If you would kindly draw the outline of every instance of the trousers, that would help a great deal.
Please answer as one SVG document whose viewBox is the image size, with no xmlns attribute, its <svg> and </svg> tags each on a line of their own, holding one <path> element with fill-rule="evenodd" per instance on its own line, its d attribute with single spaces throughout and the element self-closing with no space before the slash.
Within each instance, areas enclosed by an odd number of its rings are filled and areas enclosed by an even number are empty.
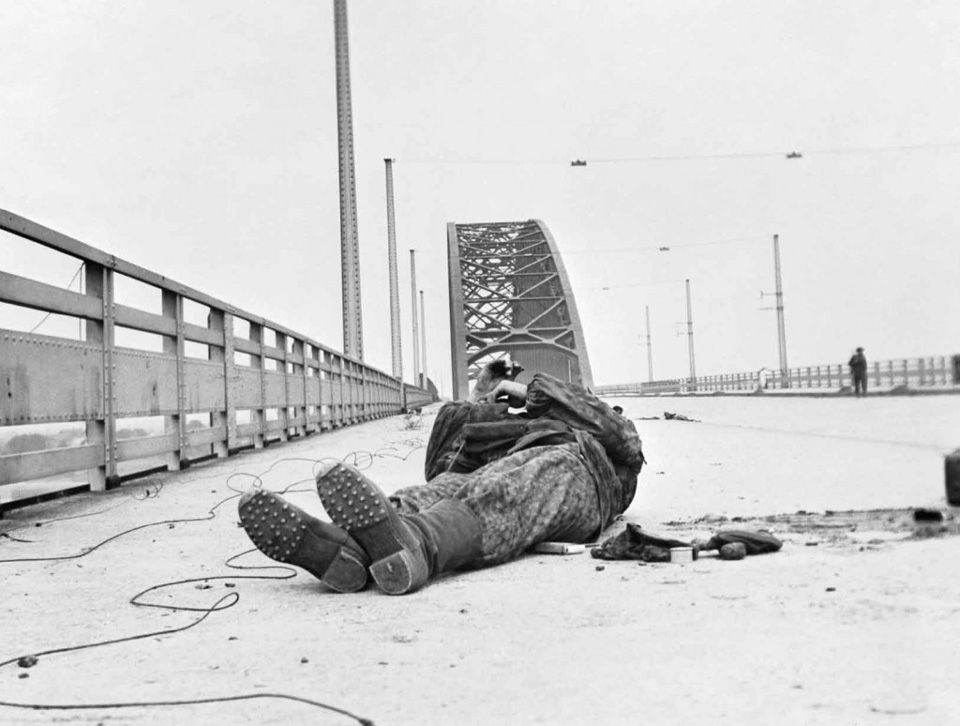
<svg viewBox="0 0 960 726">
<path fill-rule="evenodd" d="M 597 484 L 575 442 L 522 450 L 492 462 L 470 473 L 441 473 L 425 484 L 401 488 L 389 497 L 401 514 L 419 512 L 444 499 L 461 499 L 479 519 L 481 533 L 481 555 L 471 566 L 480 567 L 498 564 L 514 559 L 536 544 L 546 541 L 585 543 L 600 535 L 601 518 Z"/>
</svg>

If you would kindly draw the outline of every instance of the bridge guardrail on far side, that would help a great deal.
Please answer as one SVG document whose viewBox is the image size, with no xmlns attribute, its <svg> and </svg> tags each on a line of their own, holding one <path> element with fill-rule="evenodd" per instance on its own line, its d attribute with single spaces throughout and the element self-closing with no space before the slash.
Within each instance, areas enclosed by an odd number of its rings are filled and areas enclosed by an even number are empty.
<svg viewBox="0 0 960 726">
<path fill-rule="evenodd" d="M 172 471 L 202 456 L 226 457 L 236 450 L 392 415 L 432 402 L 432 395 L 298 333 L 6 211 L 0 209 L 0 230 L 82 261 L 84 292 L 75 292 L 0 270 L 0 302 L 77 319 L 81 331 L 73 338 L 0 329 L 0 433 L 29 432 L 50 424 L 83 424 L 82 434 L 68 444 L 32 450 L 0 451 L 0 490 L 8 484 L 86 470 L 88 488 L 99 491 L 120 482 L 120 465 L 129 472 L 129 462 L 162 462 Z M 120 279 L 129 277 L 161 295 L 159 314 L 118 302 L 115 291 Z M 151 420 L 160 431 L 133 429 L 137 436 L 118 438 L 118 427 L 125 421 Z M 118 335 L 131 331 L 155 342 L 152 350 L 116 343 Z M 62 489 L 77 489 L 76 478 L 64 481 Z"/>
<path fill-rule="evenodd" d="M 844 364 L 822 365 L 790 368 L 783 376 L 780 371 L 770 370 L 696 377 L 692 382 L 689 377 L 649 382 L 606 385 L 595 387 L 596 394 L 605 396 L 626 395 L 648 395 L 723 391 L 732 392 L 750 392 L 760 390 L 803 390 L 840 391 L 853 385 L 848 366 Z M 877 361 L 868 364 L 868 389 L 890 389 L 903 386 L 909 389 L 944 390 L 960 389 L 960 355 L 933 356 Z"/>
</svg>

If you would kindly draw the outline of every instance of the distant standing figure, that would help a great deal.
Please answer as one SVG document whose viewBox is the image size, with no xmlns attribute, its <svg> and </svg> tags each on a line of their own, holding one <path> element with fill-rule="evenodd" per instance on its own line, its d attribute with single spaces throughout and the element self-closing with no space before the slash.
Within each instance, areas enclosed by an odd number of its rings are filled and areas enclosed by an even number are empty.
<svg viewBox="0 0 960 726">
<path fill-rule="evenodd" d="M 867 362 L 863 353 L 864 349 L 862 347 L 858 347 L 855 354 L 851 357 L 848 363 L 851 373 L 855 390 L 855 394 L 858 396 L 867 394 Z"/>
</svg>

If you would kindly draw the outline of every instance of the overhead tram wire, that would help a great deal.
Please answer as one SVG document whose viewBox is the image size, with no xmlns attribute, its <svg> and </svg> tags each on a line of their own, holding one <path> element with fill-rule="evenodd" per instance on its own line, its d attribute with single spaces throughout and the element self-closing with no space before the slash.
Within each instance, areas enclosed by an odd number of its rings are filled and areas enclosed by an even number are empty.
<svg viewBox="0 0 960 726">
<path fill-rule="evenodd" d="M 585 166 L 592 164 L 620 164 L 685 161 L 778 158 L 792 161 L 814 155 L 836 155 L 888 153 L 953 149 L 960 149 L 960 140 L 914 144 L 901 144 L 853 147 L 813 148 L 798 147 L 794 149 L 784 150 L 708 153 L 692 153 L 576 159 L 509 159 L 451 158 L 447 159 L 409 158 L 394 158 L 395 162 L 426 165 L 515 165 L 519 164 L 542 165 Z"/>
<path fill-rule="evenodd" d="M 579 254 L 596 254 L 629 252 L 667 252 L 678 249 L 734 244 L 764 240 L 769 240 L 772 235 L 755 235 L 755 236 L 731 238 L 707 242 L 636 247 L 615 248 L 594 250 L 568 250 L 563 252 L 564 256 Z M 679 284 L 684 283 L 684 279 L 674 280 L 654 281 L 639 283 L 631 283 L 620 285 L 607 285 L 579 288 L 578 290 L 583 292 L 600 290 L 607 291 L 625 288 L 644 287 Z"/>
<path fill-rule="evenodd" d="M 632 283 L 621 285 L 609 285 L 580 288 L 574 292 L 581 291 L 608 291 L 625 288 L 646 287 L 664 285 L 671 285 L 682 284 L 686 281 L 683 278 L 676 280 L 672 280 L 656 281 L 640 283 Z"/>
<path fill-rule="evenodd" d="M 563 255 L 614 253 L 645 252 L 667 252 L 678 249 L 733 244 L 763 240 L 770 240 L 772 234 L 732 238 L 708 242 L 677 244 L 663 244 L 659 245 L 600 249 L 574 250 L 564 250 Z"/>
</svg>

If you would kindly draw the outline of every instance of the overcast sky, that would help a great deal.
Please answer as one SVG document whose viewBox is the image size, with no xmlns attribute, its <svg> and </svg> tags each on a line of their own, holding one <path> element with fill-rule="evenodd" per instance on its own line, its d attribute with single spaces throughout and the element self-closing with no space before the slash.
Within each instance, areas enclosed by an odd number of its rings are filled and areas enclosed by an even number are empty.
<svg viewBox="0 0 960 726">
<path fill-rule="evenodd" d="M 542 219 L 556 238 L 572 281 L 597 384 L 647 379 L 643 307 L 650 305 L 656 378 L 687 376 L 684 279 L 691 279 L 697 373 L 715 374 L 777 367 L 776 313 L 772 312 L 774 283 L 772 234 L 780 234 L 789 363 L 794 366 L 844 362 L 858 344 L 874 359 L 960 353 L 960 3 L 883 0 L 567 1 L 349 0 L 349 18 L 365 359 L 391 371 L 383 158 L 394 157 L 405 371 L 411 376 L 409 248 L 418 249 L 418 279 L 427 299 L 429 373 L 450 391 L 446 223 Z M 342 349 L 333 4 L 329 1 L 187 0 L 4 0 L 0 6 L 5 41 L 0 45 L 0 206 Z M 66 287 L 77 265 L 3 236 L 2 268 Z M 13 320 L 7 308 L 3 324 L 30 329 L 41 315 Z"/>
</svg>

